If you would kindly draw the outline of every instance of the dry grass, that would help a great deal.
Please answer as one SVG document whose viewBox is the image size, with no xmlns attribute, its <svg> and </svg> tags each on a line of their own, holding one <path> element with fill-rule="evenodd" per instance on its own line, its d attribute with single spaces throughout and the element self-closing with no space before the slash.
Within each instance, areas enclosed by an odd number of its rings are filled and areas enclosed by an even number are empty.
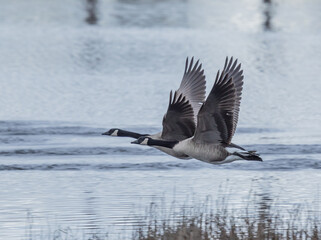
<svg viewBox="0 0 321 240">
<path fill-rule="evenodd" d="M 84 235 L 81 237 L 69 228 L 56 230 L 50 235 L 45 234 L 46 237 L 37 237 L 29 233 L 27 239 L 33 240 L 38 239 L 71 240 L 77 240 L 81 239 L 86 240 L 126 239 L 139 240 L 211 240 L 215 239 L 226 240 L 299 240 L 307 239 L 316 240 L 321 240 L 321 216 L 319 210 L 312 210 L 305 206 L 295 205 L 291 208 L 283 208 L 265 196 L 261 196 L 259 200 L 249 198 L 246 202 L 248 203 L 247 207 L 240 209 L 231 209 L 228 205 L 225 197 L 218 198 L 212 207 L 212 201 L 207 199 L 204 203 L 182 208 L 177 210 L 174 202 L 168 212 L 164 202 L 157 203 L 152 202 L 146 211 L 145 216 L 139 225 L 133 229 L 132 235 L 126 233 L 123 235 L 110 235 L 103 230 L 103 234 L 96 234 Z"/>
</svg>

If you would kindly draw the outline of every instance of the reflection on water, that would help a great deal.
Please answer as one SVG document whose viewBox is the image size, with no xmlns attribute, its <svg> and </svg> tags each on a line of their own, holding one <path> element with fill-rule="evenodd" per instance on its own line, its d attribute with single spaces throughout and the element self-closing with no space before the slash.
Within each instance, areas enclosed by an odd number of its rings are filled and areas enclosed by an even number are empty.
<svg viewBox="0 0 321 240">
<path fill-rule="evenodd" d="M 84 207 L 85 205 L 84 213 L 88 222 L 84 225 L 84 228 L 89 229 L 92 231 L 100 229 L 102 225 L 101 216 L 99 216 L 99 211 L 100 210 L 96 209 L 98 197 L 96 196 L 94 191 L 92 190 L 86 190 L 84 193 L 86 196 L 84 200 L 85 200 Z"/>
<path fill-rule="evenodd" d="M 150 0 L 152 1 L 138 0 L 133 1 L 127 0 L 118 0 L 113 4 L 114 10 L 113 16 L 114 16 L 116 20 L 116 25 L 121 26 L 125 26 L 129 27 L 133 26 L 137 27 L 184 27 L 188 26 L 188 16 L 187 1 L 184 0 L 172 1 L 165 0 L 167 1 Z"/>
<path fill-rule="evenodd" d="M 272 23 L 271 24 L 272 18 L 272 14 L 273 7 L 272 0 L 263 0 L 264 5 L 264 13 L 263 11 L 264 16 L 264 20 L 263 27 L 264 25 L 264 30 L 269 31 L 273 30 Z"/>
<path fill-rule="evenodd" d="M 82 41 L 79 41 L 80 46 L 79 47 L 80 52 L 77 54 L 77 58 L 75 60 L 76 64 L 87 70 L 89 72 L 94 72 L 101 69 L 104 61 L 107 56 L 105 55 L 106 43 L 99 35 L 97 36 L 89 36 L 85 38 L 87 39 L 82 39 Z"/>
<path fill-rule="evenodd" d="M 86 10 L 88 14 L 88 15 L 85 20 L 88 24 L 92 25 L 96 25 L 98 21 L 97 11 L 98 9 L 98 0 L 86 0 Z"/>
</svg>

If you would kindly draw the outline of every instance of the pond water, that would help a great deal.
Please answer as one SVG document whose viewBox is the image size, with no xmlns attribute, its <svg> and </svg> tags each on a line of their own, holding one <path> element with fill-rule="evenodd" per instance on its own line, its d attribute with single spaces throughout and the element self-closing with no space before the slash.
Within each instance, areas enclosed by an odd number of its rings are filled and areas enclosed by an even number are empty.
<svg viewBox="0 0 321 240">
<path fill-rule="evenodd" d="M 31 232 L 35 237 L 48 236 L 57 229 L 70 228 L 81 232 L 112 231 L 111 238 L 116 238 L 141 220 L 151 202 L 163 201 L 165 210 L 174 202 L 178 206 L 192 206 L 210 196 L 214 201 L 224 188 L 232 208 L 242 208 L 247 202 L 250 191 L 266 196 L 284 209 L 300 204 L 314 206 L 320 205 L 321 159 L 321 79 L 321 4 L 318 0 L 302 1 L 245 0 L 239 1 L 181 1 L 177 0 L 159 1 L 96 0 L 78 1 L 1 1 L 0 16 L 0 196 L 0 239 L 26 239 Z M 195 160 L 178 160 L 153 149 L 130 144 L 131 139 L 102 136 L 102 132 L 114 127 L 147 133 L 154 133 L 160 130 L 162 117 L 166 110 L 170 91 L 179 86 L 187 56 L 194 56 L 202 61 L 207 79 L 207 93 L 212 86 L 217 70 L 222 68 L 226 56 L 234 56 L 241 62 L 244 70 L 245 81 L 238 127 L 233 142 L 246 148 L 258 150 L 264 162 L 241 161 L 223 165 L 212 165 Z"/>
</svg>

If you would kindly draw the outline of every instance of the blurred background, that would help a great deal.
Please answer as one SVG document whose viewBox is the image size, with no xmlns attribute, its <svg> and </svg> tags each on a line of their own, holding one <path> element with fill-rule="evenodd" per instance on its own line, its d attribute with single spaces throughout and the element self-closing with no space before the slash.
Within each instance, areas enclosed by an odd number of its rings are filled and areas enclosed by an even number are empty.
<svg viewBox="0 0 321 240">
<path fill-rule="evenodd" d="M 242 208 L 249 190 L 279 201 L 280 205 L 320 203 L 321 133 L 320 81 L 321 61 L 321 4 L 319 0 L 242 0 L 238 1 L 198 0 L 77 0 L 63 1 L 17 0 L 1 1 L 0 21 L 0 238 L 23 239 L 26 229 L 45 232 L 60 226 L 89 231 L 111 227 L 115 234 L 134 225 L 152 199 L 166 198 L 165 203 L 173 200 L 193 206 L 187 199 L 195 198 L 201 200 L 209 196 L 216 196 L 222 184 L 228 183 L 228 193 L 232 206 Z M 201 61 L 205 70 L 208 93 L 212 87 L 217 70 L 223 68 L 226 56 L 235 56 L 243 65 L 245 80 L 238 127 L 233 142 L 250 149 L 259 150 L 264 163 L 238 162 L 220 166 L 214 166 L 194 160 L 182 161 L 163 154 L 154 149 L 130 145 L 130 139 L 101 136 L 102 132 L 114 127 L 147 133 L 155 133 L 161 129 L 161 121 L 167 107 L 170 91 L 178 88 L 183 74 L 186 57 L 193 57 Z"/>
</svg>

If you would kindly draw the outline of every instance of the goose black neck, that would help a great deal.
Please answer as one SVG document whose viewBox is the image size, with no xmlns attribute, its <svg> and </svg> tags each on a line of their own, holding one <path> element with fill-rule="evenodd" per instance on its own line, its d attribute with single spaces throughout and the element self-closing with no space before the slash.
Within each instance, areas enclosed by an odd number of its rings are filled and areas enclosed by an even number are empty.
<svg viewBox="0 0 321 240">
<path fill-rule="evenodd" d="M 159 146 L 168 148 L 172 148 L 180 141 L 174 141 L 176 140 L 170 141 L 172 140 L 161 140 L 149 139 L 148 144 L 148 145 L 153 146 Z"/>
<path fill-rule="evenodd" d="M 149 135 L 145 134 L 141 134 L 137 133 L 124 130 L 118 129 L 117 137 L 118 136 L 127 137 L 131 137 L 137 139 L 140 137 L 147 136 Z"/>
</svg>

